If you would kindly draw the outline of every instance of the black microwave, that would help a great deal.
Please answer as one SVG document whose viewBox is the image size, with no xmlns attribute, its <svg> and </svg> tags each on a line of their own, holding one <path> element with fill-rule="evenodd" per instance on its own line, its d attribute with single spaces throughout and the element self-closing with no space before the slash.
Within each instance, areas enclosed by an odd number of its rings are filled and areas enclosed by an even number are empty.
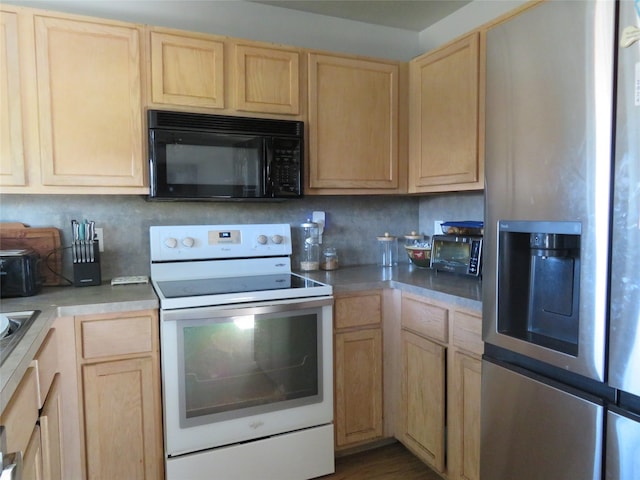
<svg viewBox="0 0 640 480">
<path fill-rule="evenodd" d="M 150 200 L 198 200 L 285 199 L 302 197 L 304 141 L 304 122 L 297 121 L 227 116 L 155 110 L 148 110 L 149 167 L 150 179 Z"/>
<path fill-rule="evenodd" d="M 482 262 L 482 254 L 483 236 L 449 235 L 434 235 L 432 239 L 431 268 L 442 271 L 478 277 L 481 276 Z"/>
</svg>

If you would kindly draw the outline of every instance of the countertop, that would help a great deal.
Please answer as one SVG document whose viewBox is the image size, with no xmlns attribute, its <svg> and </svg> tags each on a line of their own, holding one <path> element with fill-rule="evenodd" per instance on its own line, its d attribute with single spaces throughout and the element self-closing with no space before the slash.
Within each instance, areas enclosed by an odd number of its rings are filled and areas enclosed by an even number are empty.
<svg viewBox="0 0 640 480">
<path fill-rule="evenodd" d="M 37 317 L 0 368 L 0 413 L 4 409 L 14 391 L 45 338 L 48 331 L 56 318 L 82 315 L 123 312 L 136 310 L 157 309 L 160 305 L 151 284 L 143 284 L 120 286 L 112 286 L 107 282 L 99 286 L 81 287 L 45 287 L 41 293 L 31 297 L 5 298 L 1 300 L 0 309 L 1 313 L 36 310 L 40 312 Z"/>
<path fill-rule="evenodd" d="M 381 288 L 394 288 L 481 312 L 482 308 L 482 284 L 480 279 L 473 277 L 463 276 L 416 267 L 412 265 L 402 264 L 395 267 L 366 266 L 348 267 L 330 271 L 296 272 L 315 280 L 332 285 L 335 293 Z"/>
<path fill-rule="evenodd" d="M 79 287 L 47 287 L 39 294 L 29 297 L 1 299 L 0 308 L 1 313 L 31 310 L 39 310 L 39 314 L 22 339 L 0 368 L 0 412 L 4 409 L 15 389 L 38 350 L 55 319 L 59 317 L 112 313 L 159 308 L 159 302 L 151 284 L 143 284 L 112 286 L 108 281 L 99 286 Z M 344 267 L 332 271 L 295 272 L 333 286 L 334 293 L 383 288 L 395 288 L 473 310 L 481 311 L 481 283 L 479 279 L 419 268 L 412 265 L 404 264 L 395 267 L 366 266 Z"/>
</svg>

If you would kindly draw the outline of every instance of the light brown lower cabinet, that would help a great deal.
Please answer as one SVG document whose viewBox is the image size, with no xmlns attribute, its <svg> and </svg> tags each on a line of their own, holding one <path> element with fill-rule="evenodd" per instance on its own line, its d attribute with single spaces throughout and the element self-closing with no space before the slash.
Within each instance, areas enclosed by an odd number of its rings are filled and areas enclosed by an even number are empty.
<svg viewBox="0 0 640 480">
<path fill-rule="evenodd" d="M 452 354 L 453 361 L 451 370 L 452 386 L 450 394 L 449 409 L 448 461 L 449 479 L 472 480 L 479 480 L 480 448 L 480 408 L 481 386 L 481 360 L 462 351 L 454 350 Z"/>
<path fill-rule="evenodd" d="M 434 469 L 451 480 L 479 480 L 481 359 L 484 347 L 481 338 L 481 318 L 478 312 L 461 309 L 456 306 L 410 294 L 403 293 L 401 305 L 401 370 L 402 380 L 398 438 L 411 451 Z"/>
<path fill-rule="evenodd" d="M 125 478 L 129 480 L 148 480 L 164 478 L 160 387 L 158 317 L 156 310 L 76 317 L 75 322 L 82 403 L 81 407 L 87 480 Z"/>
<path fill-rule="evenodd" d="M 134 358 L 87 365 L 83 365 L 84 407 L 87 469 L 89 478 L 111 479 L 120 478 L 137 479 L 158 478 L 158 461 L 159 457 L 154 438 L 160 430 L 155 417 L 152 358 Z"/>
<path fill-rule="evenodd" d="M 24 479 L 35 480 L 44 480 L 42 469 L 42 449 L 40 433 L 40 427 L 36 424 L 29 441 L 23 453 L 23 467 L 22 476 Z"/>
<path fill-rule="evenodd" d="M 43 478 L 49 480 L 63 480 L 62 465 L 63 448 L 64 448 L 62 433 L 63 413 L 63 401 L 60 389 L 60 374 L 57 373 L 50 388 L 45 402 L 41 410 L 39 419 L 42 450 Z"/>
<path fill-rule="evenodd" d="M 382 316 L 382 290 L 372 290 L 336 295 L 334 309 L 334 342 L 335 441 L 335 446 L 337 451 L 371 442 L 383 438 L 383 385 Z"/>
<path fill-rule="evenodd" d="M 401 438 L 404 444 L 418 457 L 441 473 L 445 471 L 445 427 L 446 351 L 445 347 L 409 331 L 403 330 L 401 352 L 402 360 L 402 418 Z"/>
<path fill-rule="evenodd" d="M 451 326 L 448 377 L 448 434 L 447 438 L 449 478 L 453 480 L 479 480 L 480 454 L 481 378 L 481 356 L 484 350 L 481 334 L 482 319 L 478 313 L 454 308 L 451 312 Z"/>
<path fill-rule="evenodd" d="M 335 338 L 336 366 L 335 370 L 336 396 L 336 447 L 340 447 L 361 443 L 382 437 L 382 333 L 380 328 L 364 329 L 343 333 L 336 333 Z"/>
<path fill-rule="evenodd" d="M 52 328 L 49 332 L 6 407 L 0 416 L 0 424 L 5 428 L 7 452 L 22 452 L 23 460 L 22 478 L 30 480 L 59 480 L 63 478 L 61 469 L 62 461 L 62 435 L 61 430 L 62 414 L 57 355 L 57 341 L 56 330 Z"/>
</svg>

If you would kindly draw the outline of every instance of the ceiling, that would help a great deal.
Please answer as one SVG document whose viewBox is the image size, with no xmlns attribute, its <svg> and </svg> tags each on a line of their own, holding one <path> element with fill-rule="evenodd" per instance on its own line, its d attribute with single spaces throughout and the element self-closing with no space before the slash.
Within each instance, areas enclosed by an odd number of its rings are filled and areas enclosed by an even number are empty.
<svg viewBox="0 0 640 480">
<path fill-rule="evenodd" d="M 320 0 L 280 0 L 268 1 L 250 0 L 255 3 L 259 3 L 311 13 L 319 14 L 372 24 L 398 28 L 418 32 L 423 30 L 471 2 L 472 0 Z"/>
</svg>

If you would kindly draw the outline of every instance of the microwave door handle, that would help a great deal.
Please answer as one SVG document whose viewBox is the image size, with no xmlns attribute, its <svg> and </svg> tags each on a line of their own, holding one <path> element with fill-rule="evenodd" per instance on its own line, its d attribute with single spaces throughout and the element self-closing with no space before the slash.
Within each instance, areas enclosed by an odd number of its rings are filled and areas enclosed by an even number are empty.
<svg viewBox="0 0 640 480">
<path fill-rule="evenodd" d="M 263 185 L 263 189 L 266 197 L 274 197 L 275 195 L 273 183 L 271 176 L 272 171 L 271 167 L 271 163 L 273 160 L 274 155 L 273 146 L 273 139 L 269 138 L 265 138 L 262 140 L 263 152 L 263 160 L 262 158 L 263 166 L 263 177 L 262 181 Z"/>
</svg>

